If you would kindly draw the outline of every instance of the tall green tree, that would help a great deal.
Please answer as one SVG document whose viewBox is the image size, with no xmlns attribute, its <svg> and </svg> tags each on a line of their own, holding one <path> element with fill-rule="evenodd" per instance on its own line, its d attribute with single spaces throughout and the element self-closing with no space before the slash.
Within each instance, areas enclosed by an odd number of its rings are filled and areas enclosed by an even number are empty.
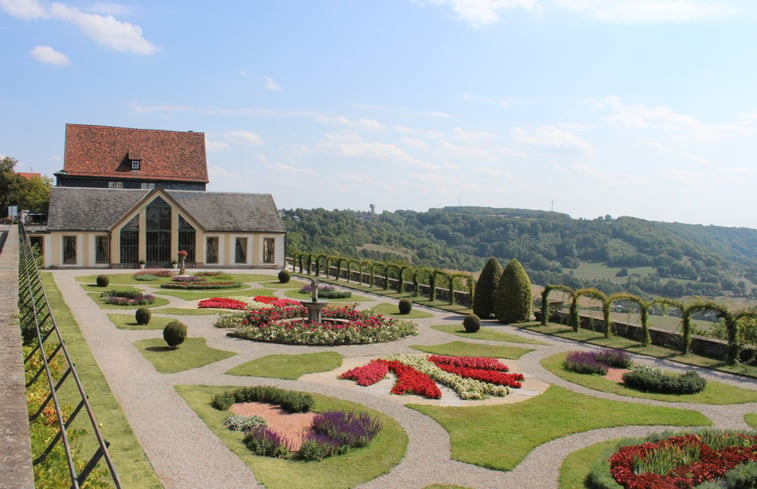
<svg viewBox="0 0 757 489">
<path fill-rule="evenodd" d="M 505 268 L 501 276 L 496 293 L 495 315 L 498 320 L 505 323 L 513 323 L 526 321 L 530 320 L 533 303 L 533 294 L 530 280 L 528 275 L 520 262 L 516 259 L 512 259 Z"/>
<path fill-rule="evenodd" d="M 35 212 L 47 212 L 48 208 L 52 181 L 46 177 L 33 177 L 29 179 L 15 172 L 17 160 L 11 157 L 4 157 L 0 162 L 0 217 L 7 217 L 8 206 L 15 205 L 21 210 L 29 210 Z"/>
<path fill-rule="evenodd" d="M 499 261 L 494 257 L 490 257 L 483 268 L 475 287 L 473 306 L 474 313 L 480 317 L 485 319 L 494 316 L 495 312 L 496 293 L 500 278 L 503 272 L 503 268 Z"/>
</svg>

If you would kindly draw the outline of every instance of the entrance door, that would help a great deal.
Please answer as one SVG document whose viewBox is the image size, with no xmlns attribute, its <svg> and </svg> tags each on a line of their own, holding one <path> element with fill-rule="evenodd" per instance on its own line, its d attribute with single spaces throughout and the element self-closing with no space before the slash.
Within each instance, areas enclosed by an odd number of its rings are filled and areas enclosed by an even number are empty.
<svg viewBox="0 0 757 489">
<path fill-rule="evenodd" d="M 154 267 L 165 267 L 169 265 L 171 260 L 170 250 L 171 240 L 171 207 L 160 197 L 156 197 L 146 208 L 146 258 L 147 266 Z"/>
</svg>

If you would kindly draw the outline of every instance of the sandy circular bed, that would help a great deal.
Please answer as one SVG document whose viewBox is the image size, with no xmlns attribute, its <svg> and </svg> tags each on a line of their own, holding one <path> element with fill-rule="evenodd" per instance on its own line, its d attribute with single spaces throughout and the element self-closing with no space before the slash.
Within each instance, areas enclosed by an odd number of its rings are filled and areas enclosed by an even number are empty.
<svg viewBox="0 0 757 489">
<path fill-rule="evenodd" d="M 624 373 L 630 372 L 630 369 L 607 367 L 607 374 L 603 377 L 614 382 L 623 383 L 622 377 Z"/>
<path fill-rule="evenodd" d="M 265 419 L 267 426 L 286 438 L 290 443 L 290 449 L 294 451 L 299 450 L 305 435 L 310 432 L 313 420 L 316 414 L 311 412 L 303 413 L 289 413 L 282 409 L 278 406 L 265 403 L 252 402 L 234 404 L 230 407 L 229 411 L 235 414 L 247 416 L 257 415 Z"/>
</svg>

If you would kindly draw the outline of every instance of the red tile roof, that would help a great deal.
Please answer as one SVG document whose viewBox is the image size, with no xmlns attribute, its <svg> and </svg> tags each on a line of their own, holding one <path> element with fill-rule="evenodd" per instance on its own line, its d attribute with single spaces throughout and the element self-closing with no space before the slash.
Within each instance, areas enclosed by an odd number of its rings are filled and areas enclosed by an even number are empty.
<svg viewBox="0 0 757 489">
<path fill-rule="evenodd" d="M 123 179 L 173 180 L 208 183 L 204 132 L 185 132 L 126 128 L 106 126 L 71 124 L 66 124 L 66 132 L 64 162 L 64 170 L 68 175 L 75 176 L 109 177 Z M 132 172 L 131 159 L 141 158 L 140 170 Z"/>
<path fill-rule="evenodd" d="M 30 180 L 35 177 L 42 178 L 42 174 L 41 173 L 23 172 L 17 172 L 17 174 L 27 179 L 28 180 Z"/>
</svg>

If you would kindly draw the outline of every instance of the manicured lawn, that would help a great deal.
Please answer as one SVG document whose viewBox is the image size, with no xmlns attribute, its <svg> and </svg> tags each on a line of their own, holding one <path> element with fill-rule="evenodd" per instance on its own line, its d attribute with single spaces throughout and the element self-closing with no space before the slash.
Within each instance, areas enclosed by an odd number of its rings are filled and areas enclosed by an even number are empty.
<svg viewBox="0 0 757 489">
<path fill-rule="evenodd" d="M 138 325 L 133 314 L 132 315 L 120 314 L 108 314 L 108 317 L 118 329 L 131 330 L 162 330 L 168 322 L 172 321 L 172 318 L 162 318 L 153 316 L 147 325 Z"/>
<path fill-rule="evenodd" d="M 695 394 L 683 394 L 679 395 L 671 394 L 646 393 L 625 387 L 622 383 L 615 382 L 598 375 L 581 374 L 564 369 L 563 364 L 568 352 L 562 352 L 542 360 L 541 364 L 557 376 L 574 383 L 596 390 L 625 396 L 658 400 L 670 402 L 686 402 L 704 404 L 714 404 L 718 405 L 757 402 L 757 390 L 749 390 L 714 381 L 708 379 L 704 390 Z"/>
<path fill-rule="evenodd" d="M 587 486 L 585 482 L 591 472 L 592 465 L 605 451 L 613 449 L 622 439 L 616 439 L 599 443 L 583 448 L 572 453 L 564 460 L 560 468 L 559 483 L 560 489 L 586 489 Z"/>
<path fill-rule="evenodd" d="M 319 301 L 324 302 L 331 302 L 350 303 L 367 301 L 372 300 L 364 296 L 357 295 L 353 293 L 350 297 L 342 298 L 328 298 L 319 296 Z M 294 289 L 288 290 L 285 292 L 285 296 L 289 298 L 300 300 L 311 301 L 311 293 L 299 293 L 299 287 Z"/>
<path fill-rule="evenodd" d="M 622 349 L 631 353 L 635 353 L 669 360 L 685 364 L 694 365 L 736 374 L 757 378 L 757 367 L 745 364 L 733 365 L 727 365 L 724 361 L 700 356 L 695 354 L 681 355 L 678 351 L 654 345 L 645 347 L 636 341 L 618 336 L 613 336 L 604 339 L 603 333 L 584 329 L 575 332 L 568 326 L 549 322 L 545 327 L 536 322 L 524 323 L 521 327 L 540 333 L 611 348 Z"/>
<path fill-rule="evenodd" d="M 156 475 L 114 395 L 92 354 L 78 326 L 55 284 L 50 272 L 42 272 L 41 277 L 49 302 L 66 342 L 67 349 L 71 355 L 83 384 L 103 435 L 110 443 L 109 451 L 116 467 L 123 487 L 143 489 L 157 489 L 163 487 Z M 71 426 L 84 430 L 86 434 L 82 437 L 85 452 L 88 458 L 95 451 L 96 443 L 86 416 L 80 414 Z M 64 404 L 75 405 L 80 401 L 74 383 L 68 380 L 60 390 Z"/>
<path fill-rule="evenodd" d="M 511 470 L 532 450 L 539 445 L 566 435 L 599 428 L 635 425 L 709 426 L 713 423 L 699 412 L 656 406 L 645 406 L 640 410 L 638 404 L 626 403 L 597 398 L 580 394 L 552 385 L 545 393 L 520 403 L 473 407 L 441 407 L 421 405 L 411 405 L 410 407 L 430 416 L 442 425 L 450 434 L 452 458 L 465 462 L 499 470 Z"/>
<path fill-rule="evenodd" d="M 147 285 L 160 286 L 158 284 L 169 281 L 168 277 L 159 277 L 155 280 L 149 281 L 139 281 L 133 278 L 133 274 L 139 270 L 135 270 L 131 273 L 113 274 L 105 274 L 108 278 L 111 284 L 124 285 L 122 284 L 135 285 L 141 285 L 139 284 Z M 99 275 L 89 275 L 87 276 L 79 276 L 75 278 L 79 282 L 96 287 L 96 277 Z"/>
<path fill-rule="evenodd" d="M 479 331 L 474 333 L 467 333 L 462 325 L 452 325 L 446 324 L 444 325 L 434 325 L 432 328 L 443 332 L 456 335 L 468 339 L 473 339 L 497 341 L 515 343 L 520 343 L 538 345 L 548 345 L 546 343 L 512 334 L 495 327 L 481 327 Z"/>
<path fill-rule="evenodd" d="M 432 354 L 458 356 L 474 356 L 500 358 L 517 359 L 523 355 L 533 350 L 519 347 L 492 345 L 457 341 L 448 343 L 430 346 L 426 345 L 412 345 L 414 349 Z"/>
<path fill-rule="evenodd" d="M 225 309 L 203 308 L 180 308 L 170 307 L 168 308 L 164 308 L 156 309 L 152 311 L 155 314 L 179 315 L 188 316 L 216 315 L 230 313 L 232 311 Z"/>
<path fill-rule="evenodd" d="M 306 374 L 333 370 L 341 366 L 343 357 L 339 354 L 334 352 L 318 352 L 306 354 L 280 354 L 270 355 L 256 359 L 228 370 L 226 374 L 232 375 L 287 379 L 295 380 Z"/>
<path fill-rule="evenodd" d="M 272 296 L 274 292 L 270 289 L 265 289 L 261 288 L 251 289 L 244 284 L 241 288 L 219 289 L 186 290 L 174 289 L 167 289 L 161 288 L 155 293 L 176 297 L 185 300 L 190 301 L 216 297 L 239 296 Z"/>
<path fill-rule="evenodd" d="M 145 358 L 150 361 L 158 372 L 165 373 L 174 373 L 204 366 L 209 364 L 235 355 L 235 353 L 208 347 L 205 338 L 197 337 L 195 338 L 188 338 L 176 349 L 169 348 L 162 338 L 153 338 L 136 341 L 135 345 Z"/>
<path fill-rule="evenodd" d="M 747 413 L 745 416 L 745 420 L 748 425 L 757 430 L 757 413 Z"/>
<path fill-rule="evenodd" d="M 376 313 L 401 319 L 420 319 L 433 317 L 432 313 L 415 308 L 411 309 L 410 313 L 404 315 L 399 313 L 398 305 L 382 303 L 370 309 Z"/>
<path fill-rule="evenodd" d="M 103 301 L 100 296 L 100 291 L 95 293 L 88 293 L 87 295 L 102 309 L 115 309 L 125 311 L 130 311 L 133 313 L 137 309 L 143 306 L 135 305 L 131 306 L 108 304 Z M 157 307 L 165 305 L 169 303 L 167 299 L 156 296 L 153 303 L 144 307 Z"/>
<path fill-rule="evenodd" d="M 227 411 L 218 411 L 211 407 L 210 402 L 212 395 L 235 388 L 213 386 L 192 385 L 175 387 L 189 405 L 230 450 L 252 469 L 258 481 L 268 489 L 345 489 L 354 487 L 386 473 L 404 457 L 408 441 L 407 436 L 398 423 L 391 418 L 361 405 L 316 394 L 309 394 L 316 400 L 313 411 L 318 412 L 329 410 L 353 410 L 379 417 L 382 423 L 382 430 L 367 447 L 355 450 L 343 455 L 312 462 L 293 461 L 253 455 L 242 443 L 243 434 L 225 429 L 222 422 L 231 414 Z"/>
</svg>

